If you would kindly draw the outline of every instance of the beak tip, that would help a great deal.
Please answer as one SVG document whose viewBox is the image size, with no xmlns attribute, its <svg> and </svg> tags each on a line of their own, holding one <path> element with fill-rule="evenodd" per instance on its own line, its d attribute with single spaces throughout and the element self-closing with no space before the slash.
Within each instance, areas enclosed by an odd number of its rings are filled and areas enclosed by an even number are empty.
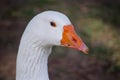
<svg viewBox="0 0 120 80">
<path fill-rule="evenodd" d="M 89 49 L 84 43 L 81 48 L 78 49 L 85 54 L 88 54 L 89 53 Z"/>
<path fill-rule="evenodd" d="M 81 52 L 84 52 L 82 53 L 88 54 L 89 53 L 89 49 L 87 48 Z"/>
</svg>

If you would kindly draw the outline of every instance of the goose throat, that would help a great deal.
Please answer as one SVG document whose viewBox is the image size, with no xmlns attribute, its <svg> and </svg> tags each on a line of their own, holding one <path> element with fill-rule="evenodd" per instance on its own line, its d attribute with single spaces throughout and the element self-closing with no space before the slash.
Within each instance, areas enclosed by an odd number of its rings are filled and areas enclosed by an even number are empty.
<svg viewBox="0 0 120 80">
<path fill-rule="evenodd" d="M 21 40 L 21 42 L 18 53 L 17 62 L 17 69 L 16 74 L 17 72 L 16 79 L 17 80 L 49 80 L 48 71 L 48 66 L 47 66 L 49 54 L 51 53 L 51 48 L 53 47 L 42 47 L 40 46 L 42 43 L 42 41 L 38 41 L 37 39 L 35 40 L 36 39 L 32 37 L 29 39 L 23 36 Z M 39 46 L 38 45 L 39 42 Z"/>
</svg>

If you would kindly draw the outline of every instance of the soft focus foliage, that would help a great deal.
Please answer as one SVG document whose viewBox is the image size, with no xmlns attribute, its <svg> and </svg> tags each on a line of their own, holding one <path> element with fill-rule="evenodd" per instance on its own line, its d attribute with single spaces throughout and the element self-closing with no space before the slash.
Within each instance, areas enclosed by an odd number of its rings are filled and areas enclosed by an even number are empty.
<svg viewBox="0 0 120 80">
<path fill-rule="evenodd" d="M 1 0 L 0 5 L 0 37 L 0 80 L 14 80 L 15 78 L 15 64 L 17 51 L 20 39 L 25 27 L 32 17 L 39 13 L 43 11 L 50 10 L 56 10 L 61 12 L 67 15 L 71 20 L 71 21 L 75 27 L 76 31 L 88 46 L 90 50 L 89 54 L 85 55 L 79 52 L 79 51 L 68 49 L 69 48 L 54 47 L 52 54 L 49 59 L 49 67 L 50 79 L 53 80 L 120 80 L 120 35 L 119 37 L 120 29 L 120 1 L 118 0 L 65 0 Z"/>
</svg>

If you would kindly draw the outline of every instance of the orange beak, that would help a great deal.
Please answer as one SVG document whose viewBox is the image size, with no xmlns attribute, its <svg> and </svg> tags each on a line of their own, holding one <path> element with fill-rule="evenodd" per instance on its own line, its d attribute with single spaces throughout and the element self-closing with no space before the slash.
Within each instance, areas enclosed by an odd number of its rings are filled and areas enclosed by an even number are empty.
<svg viewBox="0 0 120 80">
<path fill-rule="evenodd" d="M 71 25 L 66 25 L 65 27 L 64 25 L 63 32 L 61 43 L 62 45 L 68 47 L 73 48 L 79 50 L 84 53 L 87 54 L 88 52 L 88 48 L 84 43 L 82 40 L 76 33 L 73 26 Z"/>
</svg>

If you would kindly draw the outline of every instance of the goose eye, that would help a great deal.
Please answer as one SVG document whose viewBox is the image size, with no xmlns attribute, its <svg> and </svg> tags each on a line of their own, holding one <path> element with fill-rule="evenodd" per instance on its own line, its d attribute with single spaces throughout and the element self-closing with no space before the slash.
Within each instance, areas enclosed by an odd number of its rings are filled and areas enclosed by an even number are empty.
<svg viewBox="0 0 120 80">
<path fill-rule="evenodd" d="M 56 23 L 54 22 L 50 22 L 50 24 L 52 27 L 56 27 Z"/>
</svg>

